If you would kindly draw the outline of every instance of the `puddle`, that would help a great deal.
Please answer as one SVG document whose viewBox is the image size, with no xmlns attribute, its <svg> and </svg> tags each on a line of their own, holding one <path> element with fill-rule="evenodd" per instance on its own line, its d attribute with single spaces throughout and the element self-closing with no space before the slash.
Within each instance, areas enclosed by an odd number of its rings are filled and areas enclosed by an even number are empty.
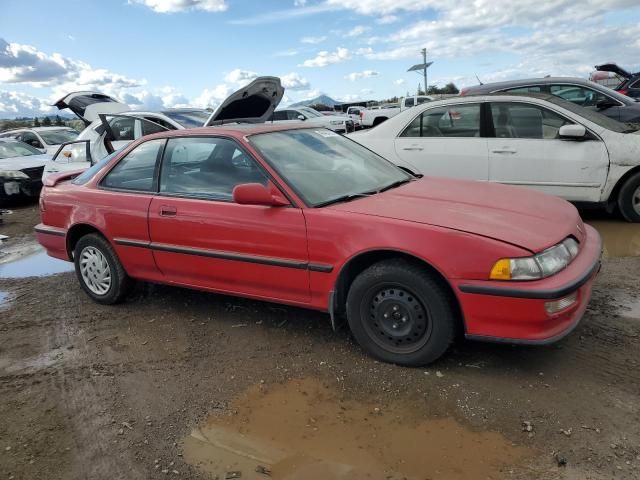
<svg viewBox="0 0 640 480">
<path fill-rule="evenodd" d="M 22 278 L 38 276 L 46 276 L 64 272 L 73 271 L 74 267 L 72 263 L 49 257 L 43 250 L 39 252 L 20 257 L 19 259 L 0 264 L 0 279 L 18 278 Z"/>
<path fill-rule="evenodd" d="M 605 256 L 611 258 L 615 257 L 640 256 L 640 224 L 627 223 L 622 221 L 604 220 L 599 220 L 595 221 L 588 221 L 586 222 L 598 230 L 602 237 L 604 245 Z"/>
<path fill-rule="evenodd" d="M 388 480 L 438 478 L 453 480 L 490 479 L 505 478 L 502 468 L 516 463 L 529 452 L 522 447 L 515 447 L 500 434 L 495 432 L 472 431 L 451 419 L 427 419 L 416 404 L 397 404 L 380 406 L 341 399 L 334 391 L 316 380 L 306 379 L 266 388 L 262 386 L 252 387 L 230 406 L 230 413 L 210 417 L 206 423 L 192 432 L 184 441 L 184 460 L 220 478 L 264 479 L 268 476 L 255 470 L 269 469 L 271 478 L 283 480 L 384 479 Z M 234 477 L 232 472 L 239 472 L 242 477 Z"/>
<path fill-rule="evenodd" d="M 0 308 L 2 308 L 6 306 L 10 303 L 10 298 L 9 293 L 4 291 L 0 291 Z"/>
</svg>

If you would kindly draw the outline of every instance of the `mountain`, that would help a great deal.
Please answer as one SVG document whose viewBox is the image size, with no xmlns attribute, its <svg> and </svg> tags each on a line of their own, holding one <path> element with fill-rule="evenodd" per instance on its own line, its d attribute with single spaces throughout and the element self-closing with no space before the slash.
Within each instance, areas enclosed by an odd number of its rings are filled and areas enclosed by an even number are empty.
<svg viewBox="0 0 640 480">
<path fill-rule="evenodd" d="M 298 102 L 289 105 L 290 107 L 307 106 L 319 104 L 325 105 L 329 107 L 333 107 L 335 105 L 341 103 L 324 94 L 323 94 L 311 99 Z"/>
</svg>

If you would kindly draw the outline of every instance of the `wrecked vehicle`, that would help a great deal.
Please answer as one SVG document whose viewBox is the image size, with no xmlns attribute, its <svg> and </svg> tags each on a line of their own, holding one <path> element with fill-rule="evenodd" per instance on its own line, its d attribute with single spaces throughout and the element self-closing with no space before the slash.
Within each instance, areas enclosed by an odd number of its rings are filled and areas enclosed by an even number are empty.
<svg viewBox="0 0 640 480">
<path fill-rule="evenodd" d="M 142 138 L 78 175 L 71 172 L 48 177 L 41 195 L 41 223 L 35 228 L 38 240 L 52 257 L 74 262 L 79 283 L 88 296 L 100 304 L 122 302 L 135 279 L 289 304 L 328 312 L 333 323 L 344 313 L 355 338 L 368 353 L 384 361 L 416 366 L 434 361 L 447 351 L 459 330 L 471 339 L 537 344 L 553 342 L 570 333 L 584 314 L 600 261 L 601 243 L 598 233 L 582 221 L 575 207 L 562 199 L 526 189 L 470 181 L 415 177 L 350 139 L 327 129 L 266 123 L 164 132 Z"/>
<path fill-rule="evenodd" d="M 615 88 L 616 91 L 622 94 L 636 99 L 640 99 L 640 72 L 632 73 L 614 63 L 606 63 L 608 64 L 596 65 L 595 67 L 597 71 L 612 72 L 623 80 Z"/>
<path fill-rule="evenodd" d="M 8 200 L 23 197 L 38 198 L 42 185 L 41 177 L 44 167 L 52 156 L 41 153 L 38 149 L 25 143 L 10 138 L 1 138 L 0 143 L 0 205 Z"/>
<path fill-rule="evenodd" d="M 246 122 L 265 121 L 281 101 L 284 90 L 278 77 L 258 77 L 248 85 L 231 94 L 215 111 L 209 109 L 187 108 L 167 109 L 159 112 L 131 111 L 127 105 L 110 96 L 97 92 L 75 92 L 67 95 L 54 104 L 60 110 L 69 109 L 87 125 L 75 141 L 63 144 L 43 172 L 43 181 L 51 174 L 85 168 L 109 154 L 146 135 L 167 130 L 176 130 L 206 126 L 212 126 L 226 122 L 231 118 Z"/>
<path fill-rule="evenodd" d="M 610 212 L 618 207 L 627 221 L 640 223 L 640 125 L 622 123 L 549 94 L 496 94 L 471 97 L 457 97 L 416 106 L 399 114 L 374 130 L 353 133 L 352 138 L 366 147 L 414 173 L 487 181 L 528 187 L 561 197 L 570 201 L 604 205 Z"/>
</svg>

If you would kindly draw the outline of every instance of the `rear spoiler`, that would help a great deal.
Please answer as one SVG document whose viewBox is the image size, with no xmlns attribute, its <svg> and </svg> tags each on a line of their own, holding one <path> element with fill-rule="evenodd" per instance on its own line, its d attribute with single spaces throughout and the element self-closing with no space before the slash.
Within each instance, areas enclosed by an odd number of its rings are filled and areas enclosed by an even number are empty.
<svg viewBox="0 0 640 480">
<path fill-rule="evenodd" d="M 87 169 L 79 169 L 81 170 L 76 170 L 64 172 L 56 174 L 52 174 L 46 177 L 44 184 L 45 187 L 54 187 L 59 183 L 73 179 L 85 171 Z"/>
</svg>

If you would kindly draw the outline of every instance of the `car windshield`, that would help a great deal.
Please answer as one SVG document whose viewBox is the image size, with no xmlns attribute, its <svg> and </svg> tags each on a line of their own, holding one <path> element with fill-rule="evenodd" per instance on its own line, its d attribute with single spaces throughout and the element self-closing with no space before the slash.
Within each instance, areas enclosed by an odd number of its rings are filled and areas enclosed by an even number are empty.
<svg viewBox="0 0 640 480">
<path fill-rule="evenodd" d="M 298 109 L 311 117 L 318 117 L 322 116 L 320 113 L 315 110 L 311 108 L 305 107 Z"/>
<path fill-rule="evenodd" d="M 79 134 L 78 130 L 68 129 L 61 129 L 59 130 L 54 130 L 38 131 L 38 133 L 42 138 L 46 144 L 51 145 L 60 145 L 60 144 L 75 140 Z"/>
<path fill-rule="evenodd" d="M 191 128 L 202 127 L 208 119 L 212 112 L 205 110 L 171 110 L 169 111 L 163 111 L 162 113 L 185 128 Z"/>
<path fill-rule="evenodd" d="M 619 133 L 629 133 L 634 132 L 640 129 L 640 125 L 623 123 L 590 109 L 584 108 L 554 95 L 551 95 L 544 98 L 548 101 L 555 104 L 580 116 L 603 128 Z"/>
<path fill-rule="evenodd" d="M 249 141 L 260 153 L 303 199 L 309 205 L 318 207 L 362 196 L 372 195 L 378 192 L 410 181 L 414 178 L 388 161 L 363 147 L 352 140 L 326 129 L 299 129 L 258 134 L 250 137 Z"/>
<path fill-rule="evenodd" d="M 0 159 L 28 156 L 35 155 L 41 155 L 42 152 L 31 146 L 22 142 L 17 141 L 13 142 L 0 141 Z"/>
</svg>

